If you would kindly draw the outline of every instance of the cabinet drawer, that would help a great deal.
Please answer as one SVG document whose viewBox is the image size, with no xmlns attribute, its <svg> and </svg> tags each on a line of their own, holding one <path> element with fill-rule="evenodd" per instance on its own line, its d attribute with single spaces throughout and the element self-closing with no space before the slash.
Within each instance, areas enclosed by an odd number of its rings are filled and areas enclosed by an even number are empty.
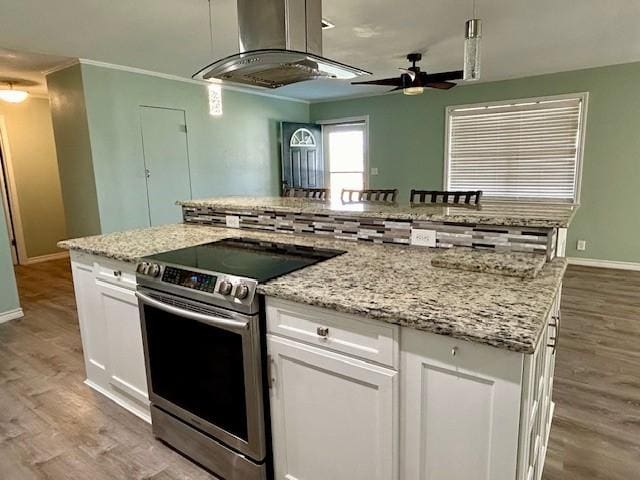
<svg viewBox="0 0 640 480">
<path fill-rule="evenodd" d="M 266 298 L 267 322 L 267 332 L 274 334 L 299 340 L 317 346 L 344 353 L 370 361 L 397 368 L 398 364 L 398 333 L 399 327 L 385 323 L 336 312 L 329 310 L 270 298 Z"/>
<path fill-rule="evenodd" d="M 98 262 L 95 265 L 95 270 L 96 278 L 108 283 L 116 285 L 133 291 L 136 287 L 135 264 L 108 259 L 100 258 Z"/>
</svg>

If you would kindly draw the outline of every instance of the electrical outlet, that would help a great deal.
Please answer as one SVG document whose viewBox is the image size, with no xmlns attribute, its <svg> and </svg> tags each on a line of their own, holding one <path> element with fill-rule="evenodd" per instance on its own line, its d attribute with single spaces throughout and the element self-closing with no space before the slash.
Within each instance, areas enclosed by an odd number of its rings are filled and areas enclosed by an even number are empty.
<svg viewBox="0 0 640 480">
<path fill-rule="evenodd" d="M 418 229 L 411 228 L 411 239 L 410 241 L 411 245 L 431 247 L 436 247 L 436 230 Z"/>
<path fill-rule="evenodd" d="M 585 251 L 586 249 L 586 240 L 579 240 L 577 241 L 577 245 L 576 247 L 578 251 Z"/>
<path fill-rule="evenodd" d="M 371 167 L 370 174 L 373 176 L 378 175 L 378 168 L 374 167 L 372 169 Z"/>
<path fill-rule="evenodd" d="M 230 228 L 240 228 L 240 217 L 236 215 L 226 215 L 226 226 Z"/>
</svg>

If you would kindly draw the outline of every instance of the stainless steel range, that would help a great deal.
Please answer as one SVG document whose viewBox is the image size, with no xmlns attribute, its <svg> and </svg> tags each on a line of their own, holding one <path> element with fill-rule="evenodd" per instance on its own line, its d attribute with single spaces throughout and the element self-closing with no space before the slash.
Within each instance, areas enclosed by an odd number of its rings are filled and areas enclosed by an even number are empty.
<svg viewBox="0 0 640 480">
<path fill-rule="evenodd" d="M 232 238 L 146 257 L 137 266 L 138 291 L 154 435 L 226 480 L 266 479 L 271 477 L 270 433 L 269 429 L 264 318 L 261 307 L 262 299 L 255 293 L 258 284 L 338 255 L 344 252 L 238 238 Z"/>
</svg>

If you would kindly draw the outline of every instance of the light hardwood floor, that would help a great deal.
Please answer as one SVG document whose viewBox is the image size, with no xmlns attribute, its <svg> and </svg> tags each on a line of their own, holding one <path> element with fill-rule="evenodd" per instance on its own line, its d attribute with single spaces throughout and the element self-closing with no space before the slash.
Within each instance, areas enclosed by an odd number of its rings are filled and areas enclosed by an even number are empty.
<svg viewBox="0 0 640 480">
<path fill-rule="evenodd" d="M 208 479 L 212 477 L 153 438 L 148 425 L 82 384 L 84 369 L 68 261 L 55 261 L 16 269 L 25 318 L 0 326 L 0 479 L 92 479 Z M 557 361 L 554 397 L 557 404 L 544 476 L 545 480 L 640 479 L 640 273 L 571 267 L 566 276 L 562 307 L 563 321 Z"/>
</svg>

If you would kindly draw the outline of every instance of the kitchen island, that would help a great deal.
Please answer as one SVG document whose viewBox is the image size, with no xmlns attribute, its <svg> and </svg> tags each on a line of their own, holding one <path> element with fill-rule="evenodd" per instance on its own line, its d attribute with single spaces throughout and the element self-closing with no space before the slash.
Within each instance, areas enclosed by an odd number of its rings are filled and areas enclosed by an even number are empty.
<svg viewBox="0 0 640 480">
<path fill-rule="evenodd" d="M 345 251 L 341 255 L 258 285 L 258 291 L 265 299 L 266 354 L 274 467 L 276 479 L 323 480 L 327 478 L 424 480 L 437 479 L 537 480 L 541 477 L 553 413 L 552 386 L 559 321 L 560 290 L 567 260 L 559 257 L 558 232 L 567 226 L 574 211 L 565 209 L 562 215 L 519 217 L 511 211 L 473 224 L 467 216 L 406 218 L 406 207 L 379 217 L 378 207 L 367 210 L 375 217 L 354 219 L 349 212 L 309 213 L 319 205 L 293 198 L 271 203 L 303 206 L 307 213 L 275 212 L 260 200 L 252 208 L 245 200 L 232 199 L 183 203 L 185 223 L 64 241 L 59 246 L 70 249 L 89 385 L 149 421 L 149 404 L 136 291 L 135 263 L 147 255 L 236 237 Z M 402 242 L 416 225 L 464 229 L 475 238 L 468 247 L 451 246 L 446 241 L 448 233 L 437 230 L 438 248 L 415 247 Z M 314 228 L 298 230 L 302 216 L 309 215 Z M 356 223 L 357 234 L 348 241 L 344 237 Z M 224 228 L 229 216 L 237 228 Z M 385 237 L 384 227 L 394 230 L 392 237 Z M 507 223 L 486 228 L 489 221 Z M 406 237 L 396 234 L 407 229 Z"/>
</svg>

